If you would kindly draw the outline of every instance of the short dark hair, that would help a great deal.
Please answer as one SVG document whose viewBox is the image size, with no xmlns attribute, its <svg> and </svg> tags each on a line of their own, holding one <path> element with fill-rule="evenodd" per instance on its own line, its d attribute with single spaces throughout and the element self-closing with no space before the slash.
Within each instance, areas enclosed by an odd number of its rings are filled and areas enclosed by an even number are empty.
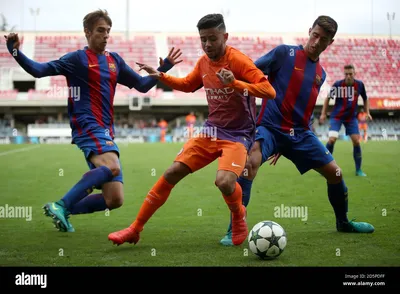
<svg viewBox="0 0 400 294">
<path fill-rule="evenodd" d="M 197 25 L 197 27 L 199 31 L 202 29 L 216 28 L 225 32 L 226 29 L 223 16 L 222 14 L 208 14 L 200 19 Z"/>
<path fill-rule="evenodd" d="M 89 29 L 87 30 L 92 31 L 94 28 L 94 26 L 99 19 L 103 18 L 111 28 L 112 26 L 112 21 L 108 14 L 107 10 L 103 10 L 99 9 L 100 10 L 97 10 L 87 14 L 84 18 L 83 21 L 83 25 L 84 29 Z"/>
<path fill-rule="evenodd" d="M 338 25 L 336 21 L 332 18 L 328 16 L 322 15 L 321 14 L 314 22 L 312 28 L 313 28 L 317 25 L 324 29 L 329 35 L 332 39 L 335 37 L 338 27 Z"/>
<path fill-rule="evenodd" d="M 355 70 L 355 68 L 353 64 L 348 64 L 344 66 L 344 69 L 351 69 Z"/>
</svg>

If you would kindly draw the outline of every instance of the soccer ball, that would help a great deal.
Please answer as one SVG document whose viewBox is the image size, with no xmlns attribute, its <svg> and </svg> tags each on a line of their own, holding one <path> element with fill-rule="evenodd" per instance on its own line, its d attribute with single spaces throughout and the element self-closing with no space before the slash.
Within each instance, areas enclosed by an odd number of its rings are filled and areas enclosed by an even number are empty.
<svg viewBox="0 0 400 294">
<path fill-rule="evenodd" d="M 277 257 L 283 252 L 285 248 L 287 243 L 287 239 L 285 230 L 278 223 L 271 221 L 263 221 L 256 224 L 249 233 L 248 238 L 249 247 L 252 252 L 256 255 L 262 259 L 272 259 Z"/>
</svg>

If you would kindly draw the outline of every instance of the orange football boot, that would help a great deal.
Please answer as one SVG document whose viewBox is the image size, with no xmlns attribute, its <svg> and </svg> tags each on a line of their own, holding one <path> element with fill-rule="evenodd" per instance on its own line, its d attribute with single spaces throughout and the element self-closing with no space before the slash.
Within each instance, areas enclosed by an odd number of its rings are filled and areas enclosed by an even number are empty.
<svg viewBox="0 0 400 294">
<path fill-rule="evenodd" d="M 131 226 L 122 230 L 111 233 L 108 235 L 108 239 L 113 242 L 113 244 L 121 245 L 126 242 L 137 244 L 140 238 L 140 237 L 139 233 Z"/>
<path fill-rule="evenodd" d="M 232 243 L 235 245 L 239 245 L 243 243 L 246 239 L 248 235 L 248 229 L 246 219 L 246 213 L 247 215 L 246 209 L 244 205 L 242 205 L 242 207 L 241 212 L 234 214 L 232 214 Z"/>
</svg>

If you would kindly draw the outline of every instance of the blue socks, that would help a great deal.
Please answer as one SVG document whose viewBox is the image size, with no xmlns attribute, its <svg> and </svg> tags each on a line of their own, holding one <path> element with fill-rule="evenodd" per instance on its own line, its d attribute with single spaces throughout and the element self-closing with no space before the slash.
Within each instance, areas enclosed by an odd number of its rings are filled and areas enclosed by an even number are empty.
<svg viewBox="0 0 400 294">
<path fill-rule="evenodd" d="M 357 171 L 361 169 L 362 157 L 361 148 L 360 144 L 359 146 L 353 146 L 353 157 L 355 162 L 356 170 Z M 329 141 L 326 145 L 326 147 L 329 151 L 333 155 L 334 145 L 329 144 Z"/>
<path fill-rule="evenodd" d="M 357 171 L 361 169 L 362 156 L 361 151 L 361 147 L 359 146 L 353 146 L 353 157 L 355 162 L 356 170 Z"/>
<path fill-rule="evenodd" d="M 245 207 L 247 207 L 248 204 L 250 199 L 251 189 L 253 181 L 254 180 L 249 180 L 245 178 L 241 177 L 239 177 L 237 181 L 241 187 L 242 189 L 242 202 Z M 228 231 L 230 231 L 232 228 L 232 219 L 230 219 L 230 223 L 228 227 Z"/>
<path fill-rule="evenodd" d="M 111 170 L 105 166 L 101 166 L 90 171 L 83 175 L 80 181 L 69 191 L 65 195 L 61 200 L 62 200 L 67 210 L 71 212 L 73 210 L 73 206 L 79 202 L 85 197 L 91 193 L 95 187 L 101 187 L 105 183 L 110 181 L 113 177 Z"/>
<path fill-rule="evenodd" d="M 243 205 L 247 207 L 248 204 L 250 199 L 251 189 L 253 181 L 254 180 L 249 180 L 245 178 L 241 177 L 239 177 L 237 182 L 238 182 L 242 189 L 242 201 Z"/>
<path fill-rule="evenodd" d="M 98 211 L 104 211 L 108 208 L 105 201 L 104 196 L 101 194 L 93 194 L 86 197 L 85 197 L 76 204 L 72 206 L 71 213 L 72 214 L 81 214 L 92 213 Z"/>
<path fill-rule="evenodd" d="M 333 154 L 334 145 L 333 144 L 329 144 L 329 141 L 326 145 L 326 147 L 331 154 Z"/>
<path fill-rule="evenodd" d="M 327 184 L 328 188 L 328 197 L 331 204 L 334 210 L 335 216 L 336 216 L 336 220 L 338 223 L 343 222 L 348 222 L 347 216 L 348 206 L 348 194 L 347 192 L 348 190 L 343 180 L 340 183 L 336 184 Z"/>
</svg>

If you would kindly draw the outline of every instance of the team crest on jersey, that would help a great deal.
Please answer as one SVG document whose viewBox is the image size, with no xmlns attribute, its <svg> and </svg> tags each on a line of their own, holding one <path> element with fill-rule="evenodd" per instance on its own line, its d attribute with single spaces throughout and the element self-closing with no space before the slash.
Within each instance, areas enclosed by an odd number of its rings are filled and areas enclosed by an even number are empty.
<svg viewBox="0 0 400 294">
<path fill-rule="evenodd" d="M 355 97 L 358 96 L 358 91 L 356 90 L 354 90 L 354 95 Z"/>
<path fill-rule="evenodd" d="M 109 146 L 114 146 L 114 143 L 111 141 L 106 141 L 106 145 Z"/>
<path fill-rule="evenodd" d="M 116 67 L 114 63 L 109 63 L 109 68 L 112 72 L 116 72 Z"/>
<path fill-rule="evenodd" d="M 317 74 L 315 78 L 315 81 L 316 85 L 320 86 L 322 83 L 322 78 Z"/>
</svg>

